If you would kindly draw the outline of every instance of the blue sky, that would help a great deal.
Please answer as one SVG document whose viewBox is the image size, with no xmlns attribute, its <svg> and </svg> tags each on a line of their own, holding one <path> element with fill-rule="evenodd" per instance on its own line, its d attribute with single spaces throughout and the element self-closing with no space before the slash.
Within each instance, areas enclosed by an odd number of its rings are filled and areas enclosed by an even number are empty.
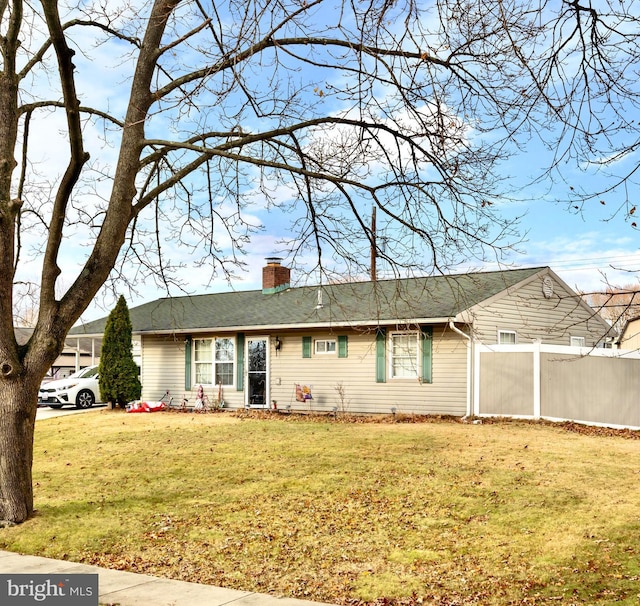
<svg viewBox="0 0 640 606">
<path fill-rule="evenodd" d="M 519 226 L 524 238 L 503 260 L 501 267 L 549 266 L 572 287 L 585 291 L 602 290 L 607 284 L 622 285 L 637 283 L 640 275 L 640 252 L 638 248 L 638 233 L 624 213 L 616 213 L 616 209 L 624 202 L 619 193 L 610 194 L 603 205 L 594 199 L 578 213 L 568 201 L 573 186 L 590 193 L 603 189 L 606 184 L 601 173 L 595 170 L 579 171 L 576 167 L 564 165 L 554 184 L 548 180 L 518 193 L 523 201 L 497 203 L 498 211 L 508 217 L 519 217 Z M 241 290 L 260 288 L 263 261 L 279 251 L 278 239 L 287 235 L 290 228 L 288 217 L 257 208 L 247 217 L 265 225 L 265 231 L 254 236 L 243 260 L 248 268 L 231 287 L 223 278 L 210 281 L 210 271 L 195 266 L 193 253 L 185 249 L 173 249 L 167 244 L 164 251 L 175 261 L 182 260 L 189 266 L 179 274 L 186 281 L 186 290 L 191 294 L 228 290 L 232 287 Z M 77 62 L 82 101 L 87 104 L 108 98 L 110 110 L 123 111 L 126 97 L 121 94 L 125 64 L 113 58 L 111 47 L 92 48 L 86 64 L 78 55 Z M 550 161 L 549 154 L 540 144 L 533 143 L 501 167 L 503 172 L 514 177 L 514 182 L 524 184 Z M 56 154 L 56 146 L 51 143 L 58 137 L 58 123 L 51 118 L 39 133 L 42 138 L 41 161 L 51 173 L 59 173 L 64 166 L 64 158 Z M 80 267 L 79 261 L 83 255 L 82 243 L 71 236 L 65 242 L 62 283 L 69 282 Z M 123 289 L 130 308 L 167 294 L 148 281 L 134 295 Z M 116 301 L 109 296 L 99 296 L 82 317 L 86 321 L 105 316 Z M 98 143 L 99 129 L 86 128 L 88 148 L 95 158 L 104 151 Z M 496 269 L 498 264 L 473 262 L 467 266 L 471 269 Z M 101 162 L 114 163 L 116 150 L 112 148 L 106 156 L 102 155 Z M 636 159 L 631 155 L 620 162 L 631 167 Z M 292 278 L 294 283 L 301 277 L 294 274 Z M 93 77 L 99 69 L 99 79 Z M 457 270 L 465 269 L 462 263 Z"/>
<path fill-rule="evenodd" d="M 624 212 L 615 212 L 625 201 L 615 193 L 609 194 L 604 206 L 595 199 L 577 211 L 569 201 L 569 183 L 578 183 L 587 191 L 596 191 L 603 188 L 605 181 L 597 174 L 581 173 L 568 167 L 562 177 L 568 183 L 545 181 L 521 193 L 526 200 L 522 202 L 506 202 L 500 205 L 499 211 L 508 217 L 518 217 L 523 238 L 504 259 L 502 264 L 474 262 L 467 267 L 476 270 L 515 267 L 550 266 L 570 287 L 587 292 L 603 290 L 607 285 L 622 286 L 640 283 L 640 264 L 639 233 Z M 192 267 L 180 273 L 186 281 L 186 291 L 190 294 L 226 291 L 231 288 L 241 290 L 261 288 L 261 271 L 266 258 L 279 253 L 279 238 L 288 235 L 289 227 L 288 217 L 256 211 L 252 217 L 266 226 L 265 231 L 254 236 L 243 260 L 247 267 L 247 272 L 238 272 L 239 278 L 230 285 L 222 278 L 210 281 L 207 269 Z M 130 307 L 167 295 L 148 282 L 146 286 L 138 288 L 138 297 L 125 292 Z M 525 182 L 526 171 L 531 169 L 533 152 L 526 152 L 515 157 L 503 168 L 511 174 L 522 175 Z M 99 305 L 92 305 L 83 316 L 84 322 L 104 316 L 114 301 L 106 297 Z M 184 248 L 173 251 L 174 260 L 180 257 L 188 264 L 191 253 Z M 542 166 L 543 158 L 536 152 L 537 167 Z M 295 282 L 302 277 L 294 274 L 291 279 Z M 626 160 L 632 163 L 635 158 L 631 157 Z"/>
<path fill-rule="evenodd" d="M 567 166 L 555 183 L 549 179 L 521 191 L 522 202 L 509 201 L 499 204 L 499 212 L 508 217 L 517 217 L 523 238 L 506 257 L 501 264 L 473 262 L 467 266 L 463 263 L 457 271 L 466 267 L 475 270 L 490 270 L 513 267 L 550 266 L 570 287 L 586 292 L 603 290 L 607 285 L 620 286 L 635 284 L 640 288 L 640 249 L 638 245 L 640 233 L 625 212 L 618 212 L 625 200 L 615 191 L 604 198 L 606 205 L 594 199 L 577 210 L 569 199 L 573 182 L 586 191 L 595 192 L 606 187 L 607 181 L 598 171 L 584 172 Z M 230 286 L 223 278 L 210 283 L 205 269 L 185 271 L 181 274 L 188 282 L 187 290 L 191 294 L 226 291 L 232 288 L 239 290 L 257 289 L 261 287 L 261 271 L 266 258 L 279 253 L 278 239 L 289 234 L 288 218 L 276 213 L 270 214 L 263 211 L 250 216 L 257 222 L 263 222 L 266 228 L 264 232 L 254 236 L 244 259 L 247 265 L 247 272 L 239 272 L 239 279 Z M 505 173 L 517 176 L 516 181 L 527 183 L 532 176 L 545 167 L 544 151 L 532 144 L 530 149 L 513 157 L 504 168 Z M 127 299 L 130 307 L 164 296 L 163 292 L 150 287 L 140 289 L 140 296 Z M 88 320 L 105 315 L 104 308 L 92 306 L 82 318 Z M 183 249 L 174 251 L 188 263 L 190 254 Z M 630 166 L 637 160 L 633 155 L 623 161 Z M 294 274 L 291 279 L 295 281 L 303 278 Z M 384 266 L 378 268 L 384 274 Z"/>
<path fill-rule="evenodd" d="M 608 284 L 617 285 L 636 284 L 640 275 L 640 252 L 638 248 L 638 233 L 621 217 L 610 218 L 601 208 L 580 214 L 569 212 L 564 205 L 546 200 L 527 203 L 527 213 L 521 220 L 521 227 L 529 231 L 527 237 L 501 266 L 491 263 L 484 264 L 474 263 L 473 269 L 492 269 L 510 267 L 549 266 L 570 286 L 587 292 L 601 290 Z M 245 259 L 248 272 L 240 274 L 241 278 L 232 285 L 238 291 L 261 288 L 261 272 L 266 257 L 272 256 L 277 247 L 276 241 L 287 230 L 283 225 L 280 232 L 276 221 L 266 233 L 256 236 Z M 206 270 L 192 270 L 183 272 L 183 277 L 188 277 L 188 289 L 191 294 L 226 291 L 231 288 L 223 279 L 207 285 Z M 139 297 L 128 297 L 128 305 L 132 307 L 166 295 L 158 290 L 141 288 Z M 105 309 L 94 305 L 88 309 L 83 317 L 85 321 L 105 316 Z M 292 280 L 297 280 L 294 273 Z"/>
<path fill-rule="evenodd" d="M 522 205 L 523 215 L 521 225 L 526 234 L 526 239 L 511 256 L 511 260 L 518 265 L 548 265 L 572 287 L 586 292 L 602 290 L 609 284 L 613 286 L 636 285 L 640 288 L 640 232 L 634 224 L 635 218 L 627 214 L 626 193 L 622 187 L 581 204 L 572 199 L 575 190 L 590 194 L 605 190 L 613 182 L 607 173 L 623 174 L 638 164 L 637 152 L 627 156 L 606 171 L 595 167 L 578 167 L 565 164 L 552 180 L 546 179 L 527 191 L 525 195 L 533 198 Z M 533 144 L 531 149 L 513 157 L 509 165 L 509 173 L 526 175 L 543 169 L 550 156 Z M 518 213 L 520 209 L 512 208 L 510 212 Z"/>
</svg>

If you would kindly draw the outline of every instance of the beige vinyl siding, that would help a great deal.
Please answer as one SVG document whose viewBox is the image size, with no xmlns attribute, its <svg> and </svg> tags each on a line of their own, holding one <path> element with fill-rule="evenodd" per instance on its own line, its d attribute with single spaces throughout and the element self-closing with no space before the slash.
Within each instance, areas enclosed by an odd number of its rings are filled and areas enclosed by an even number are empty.
<svg viewBox="0 0 640 606">
<path fill-rule="evenodd" d="M 143 336 L 142 341 L 143 358 L 142 375 L 142 400 L 157 401 L 168 389 L 174 401 L 181 402 L 183 398 L 187 398 L 192 404 L 195 400 L 195 392 L 198 386 L 193 384 L 191 390 L 185 389 L 185 337 L 179 335 L 175 337 L 169 336 Z M 243 407 L 243 392 L 237 392 L 235 388 L 224 388 L 223 397 L 227 407 Z M 212 402 L 218 398 L 218 387 L 206 387 L 204 391 Z M 209 338 L 208 334 L 202 338 Z"/>
<path fill-rule="evenodd" d="M 540 338 L 544 344 L 570 345 L 570 337 L 584 337 L 586 347 L 594 346 L 605 337 L 605 329 L 601 321 L 594 317 L 595 312 L 584 307 L 578 297 L 564 289 L 562 285 L 554 281 L 554 292 L 549 300 L 542 295 L 542 277 L 533 280 L 516 291 L 489 303 L 486 307 L 476 310 L 474 321 L 475 336 L 482 342 L 488 344 L 497 344 L 498 330 L 513 331 L 517 332 L 517 343 L 531 343 Z"/>
<path fill-rule="evenodd" d="M 141 370 L 142 394 L 142 400 L 157 401 L 168 389 L 174 398 L 182 398 L 184 390 L 184 379 L 185 349 L 184 338 L 167 336 L 142 336 L 142 356 L 143 362 Z"/>
<path fill-rule="evenodd" d="M 635 319 L 628 322 L 619 344 L 619 349 L 634 350 L 640 349 L 640 319 Z"/>
<path fill-rule="evenodd" d="M 311 412 L 332 413 L 336 407 L 338 412 L 391 414 L 393 407 L 398 414 L 443 414 L 460 416 L 466 414 L 467 358 L 467 345 L 461 337 L 444 326 L 434 326 L 433 331 L 433 367 L 432 383 L 422 383 L 417 379 L 388 379 L 385 383 L 376 383 L 376 351 L 375 332 L 352 331 L 279 331 L 277 335 L 283 345 L 277 353 L 274 348 L 275 334 L 270 335 L 269 375 L 270 383 L 270 403 L 276 399 L 278 408 Z M 185 343 L 182 337 L 145 336 L 142 340 L 143 360 L 142 375 L 143 399 L 158 400 L 168 389 L 173 398 L 180 401 L 184 396 L 193 402 L 194 391 L 185 390 L 184 380 L 185 362 Z M 342 358 L 336 354 L 315 354 L 314 339 L 338 339 L 339 335 L 348 335 L 348 357 Z M 223 395 L 227 408 L 235 409 L 244 407 L 244 393 L 226 387 Z M 310 402 L 297 402 L 295 396 L 295 384 L 311 386 L 313 398 Z M 312 337 L 311 358 L 302 358 L 302 336 Z M 217 388 L 204 389 L 212 400 L 217 397 Z M 344 399 L 340 397 L 338 388 L 342 384 Z M 245 338 L 250 339 L 252 334 L 246 333 Z"/>
<path fill-rule="evenodd" d="M 279 352 L 271 351 L 271 399 L 277 401 L 279 410 L 289 406 L 294 410 L 331 413 L 336 407 L 339 412 L 390 414 L 393 407 L 399 413 L 464 415 L 466 411 L 467 347 L 460 336 L 441 326 L 433 330 L 433 382 L 422 384 L 418 379 L 400 380 L 387 378 L 385 383 L 376 383 L 376 355 L 375 332 L 341 331 L 302 331 L 278 333 L 283 346 Z M 341 358 L 336 354 L 315 354 L 315 339 L 337 339 L 337 335 L 348 335 L 348 358 Z M 295 384 L 311 386 L 313 399 L 307 402 L 297 402 L 295 396 Z M 311 358 L 302 358 L 302 336 L 312 337 Z M 338 388 L 342 384 L 344 399 L 340 398 Z"/>
</svg>

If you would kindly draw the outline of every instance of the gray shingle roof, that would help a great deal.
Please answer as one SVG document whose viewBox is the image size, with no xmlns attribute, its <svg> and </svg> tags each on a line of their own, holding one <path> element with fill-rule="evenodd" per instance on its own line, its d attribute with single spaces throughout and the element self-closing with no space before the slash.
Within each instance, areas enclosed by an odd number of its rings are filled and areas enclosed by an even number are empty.
<svg viewBox="0 0 640 606">
<path fill-rule="evenodd" d="M 164 298 L 129 309 L 134 333 L 202 331 L 209 329 L 248 329 L 352 325 L 382 325 L 402 321 L 436 321 L 454 317 L 460 313 L 545 269 L 545 267 L 406 279 L 357 282 L 290 288 L 279 293 L 265 294 L 260 290 L 219 293 L 203 295 Z M 107 317 L 72 328 L 70 335 L 103 333 Z M 322 306 L 318 306 L 320 291 Z"/>
</svg>

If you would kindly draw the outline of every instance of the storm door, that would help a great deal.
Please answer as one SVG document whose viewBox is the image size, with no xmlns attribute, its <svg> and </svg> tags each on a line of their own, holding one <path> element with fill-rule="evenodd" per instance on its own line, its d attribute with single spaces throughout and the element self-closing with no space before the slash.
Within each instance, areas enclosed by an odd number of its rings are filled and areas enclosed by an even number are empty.
<svg viewBox="0 0 640 606">
<path fill-rule="evenodd" d="M 268 338 L 249 338 L 246 343 L 247 364 L 246 365 L 247 379 L 246 383 L 248 387 L 247 391 L 248 405 L 251 407 L 256 407 L 260 408 L 268 406 L 268 387 L 267 364 L 268 342 Z"/>
</svg>

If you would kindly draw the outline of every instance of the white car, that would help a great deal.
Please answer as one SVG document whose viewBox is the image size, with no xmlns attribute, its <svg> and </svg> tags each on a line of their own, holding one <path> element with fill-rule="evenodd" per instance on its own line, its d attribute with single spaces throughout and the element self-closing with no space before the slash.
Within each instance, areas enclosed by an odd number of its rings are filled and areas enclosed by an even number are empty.
<svg viewBox="0 0 640 606">
<path fill-rule="evenodd" d="M 47 405 L 51 408 L 58 409 L 66 405 L 73 405 L 77 408 L 91 408 L 95 402 L 99 400 L 100 392 L 98 378 L 98 366 L 89 366 L 63 379 L 53 380 L 41 384 L 38 396 L 38 405 Z"/>
</svg>

